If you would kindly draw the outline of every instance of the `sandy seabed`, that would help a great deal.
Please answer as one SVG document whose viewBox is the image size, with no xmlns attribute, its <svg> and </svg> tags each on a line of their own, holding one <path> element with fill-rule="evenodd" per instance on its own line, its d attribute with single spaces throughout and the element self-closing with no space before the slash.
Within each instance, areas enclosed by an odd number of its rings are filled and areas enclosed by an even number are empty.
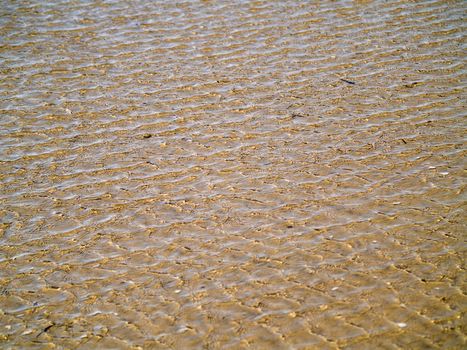
<svg viewBox="0 0 467 350">
<path fill-rule="evenodd" d="M 0 7 L 0 343 L 1 349 L 466 349 L 465 201 L 465 34 L 466 1 L 23 1 L 4 0 Z"/>
</svg>

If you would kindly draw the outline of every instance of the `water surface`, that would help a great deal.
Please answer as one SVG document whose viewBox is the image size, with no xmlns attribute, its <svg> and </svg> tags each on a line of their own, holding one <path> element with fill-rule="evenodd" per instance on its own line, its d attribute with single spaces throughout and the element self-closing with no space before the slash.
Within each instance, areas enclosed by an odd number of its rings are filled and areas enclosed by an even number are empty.
<svg viewBox="0 0 467 350">
<path fill-rule="evenodd" d="M 463 349 L 466 343 L 464 314 L 466 302 L 465 267 L 465 2 L 461 1 L 81 1 L 3 1 L 0 8 L 0 348 L 120 349 Z"/>
</svg>

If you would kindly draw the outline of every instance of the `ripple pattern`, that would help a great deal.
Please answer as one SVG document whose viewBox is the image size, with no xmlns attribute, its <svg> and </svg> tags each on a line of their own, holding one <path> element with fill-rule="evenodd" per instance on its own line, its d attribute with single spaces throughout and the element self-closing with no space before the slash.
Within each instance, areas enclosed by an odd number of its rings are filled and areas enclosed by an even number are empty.
<svg viewBox="0 0 467 350">
<path fill-rule="evenodd" d="M 465 31 L 466 3 L 462 1 L 296 1 L 174 1 L 4 0 L 0 10 L 0 348 L 11 349 L 462 349 L 466 347 L 465 195 Z"/>
</svg>

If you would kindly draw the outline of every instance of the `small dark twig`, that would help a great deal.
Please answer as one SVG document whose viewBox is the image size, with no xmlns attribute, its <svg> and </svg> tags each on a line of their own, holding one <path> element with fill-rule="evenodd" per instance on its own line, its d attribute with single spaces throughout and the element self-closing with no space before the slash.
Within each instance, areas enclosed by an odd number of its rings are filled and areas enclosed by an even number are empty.
<svg viewBox="0 0 467 350">
<path fill-rule="evenodd" d="M 54 326 L 55 326 L 55 323 L 53 323 L 49 325 L 42 330 L 36 337 L 37 338 L 42 334 L 47 332 L 48 330 Z"/>
<path fill-rule="evenodd" d="M 297 113 L 292 113 L 291 118 L 300 118 L 304 117 L 304 115 Z"/>
<path fill-rule="evenodd" d="M 349 84 L 353 85 L 357 84 L 355 82 L 344 79 L 341 78 L 340 80 Z"/>
</svg>

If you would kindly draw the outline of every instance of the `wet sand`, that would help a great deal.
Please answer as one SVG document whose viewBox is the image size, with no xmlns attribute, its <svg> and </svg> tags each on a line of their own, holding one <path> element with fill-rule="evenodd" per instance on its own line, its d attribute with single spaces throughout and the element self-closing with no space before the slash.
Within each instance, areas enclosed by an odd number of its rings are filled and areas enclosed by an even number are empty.
<svg viewBox="0 0 467 350">
<path fill-rule="evenodd" d="M 465 198 L 465 1 L 175 1 L 6 1 L 0 7 L 0 344 L 3 349 L 460 349 L 466 347 Z"/>
</svg>

